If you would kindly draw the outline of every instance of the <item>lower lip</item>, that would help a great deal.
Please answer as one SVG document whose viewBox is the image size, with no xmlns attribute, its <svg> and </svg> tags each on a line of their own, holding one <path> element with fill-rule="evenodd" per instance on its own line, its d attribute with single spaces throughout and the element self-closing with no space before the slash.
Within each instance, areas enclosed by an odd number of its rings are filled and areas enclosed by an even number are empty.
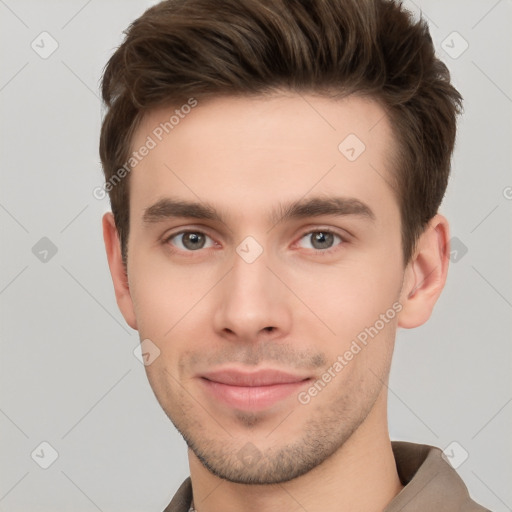
<svg viewBox="0 0 512 512">
<path fill-rule="evenodd" d="M 269 407 L 295 393 L 309 381 L 309 379 L 296 382 L 253 387 L 243 386 L 237 386 L 219 383 L 202 378 L 201 380 L 211 395 L 231 407 L 246 410 L 261 410 Z"/>
</svg>

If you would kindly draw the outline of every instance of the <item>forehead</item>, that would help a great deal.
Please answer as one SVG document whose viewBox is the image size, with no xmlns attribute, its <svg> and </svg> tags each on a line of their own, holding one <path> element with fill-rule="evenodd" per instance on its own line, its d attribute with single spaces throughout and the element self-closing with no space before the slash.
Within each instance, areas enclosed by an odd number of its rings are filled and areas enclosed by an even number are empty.
<svg viewBox="0 0 512 512">
<path fill-rule="evenodd" d="M 233 209 L 240 215 L 260 215 L 261 209 L 278 201 L 295 200 L 308 194 L 326 194 L 349 195 L 371 203 L 378 201 L 385 207 L 396 209 L 391 162 L 395 144 L 385 110 L 375 101 L 355 96 L 336 100 L 312 95 L 276 94 L 268 97 L 223 97 L 153 110 L 141 122 L 132 140 L 132 150 L 137 151 L 144 146 L 151 147 L 134 167 L 131 173 L 130 199 L 132 214 L 138 216 L 151 204 L 168 195 L 196 201 L 203 200 L 211 204 L 218 204 L 225 210 Z"/>
</svg>

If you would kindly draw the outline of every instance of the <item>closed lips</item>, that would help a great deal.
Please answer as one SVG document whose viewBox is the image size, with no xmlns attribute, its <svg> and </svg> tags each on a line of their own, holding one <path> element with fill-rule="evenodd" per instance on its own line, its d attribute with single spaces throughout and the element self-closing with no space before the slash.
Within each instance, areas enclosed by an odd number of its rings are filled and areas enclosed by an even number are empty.
<svg viewBox="0 0 512 512">
<path fill-rule="evenodd" d="M 309 379 L 309 376 L 296 375 L 278 370 L 264 369 L 258 371 L 249 373 L 235 370 L 226 370 L 211 372 L 201 375 L 204 379 L 223 384 L 232 386 L 251 387 L 269 386 L 283 384 L 298 383 Z"/>
</svg>

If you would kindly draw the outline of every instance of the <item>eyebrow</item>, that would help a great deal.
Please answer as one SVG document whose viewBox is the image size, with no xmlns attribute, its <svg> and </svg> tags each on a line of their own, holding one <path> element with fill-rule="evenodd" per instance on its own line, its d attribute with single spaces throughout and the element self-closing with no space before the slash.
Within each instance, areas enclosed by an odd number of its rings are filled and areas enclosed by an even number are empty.
<svg viewBox="0 0 512 512">
<path fill-rule="evenodd" d="M 279 205 L 273 209 L 268 218 L 269 222 L 273 225 L 286 220 L 299 219 L 326 215 L 337 216 L 356 216 L 375 221 L 375 215 L 369 206 L 357 199 L 353 198 L 328 196 L 330 197 L 315 197 L 307 199 L 302 199 Z M 151 224 L 161 222 L 173 218 L 191 218 L 201 220 L 210 220 L 225 223 L 224 216 L 210 204 L 203 202 L 197 202 L 181 200 L 170 198 L 164 198 L 159 200 L 154 204 L 145 209 L 142 218 L 144 223 Z"/>
</svg>

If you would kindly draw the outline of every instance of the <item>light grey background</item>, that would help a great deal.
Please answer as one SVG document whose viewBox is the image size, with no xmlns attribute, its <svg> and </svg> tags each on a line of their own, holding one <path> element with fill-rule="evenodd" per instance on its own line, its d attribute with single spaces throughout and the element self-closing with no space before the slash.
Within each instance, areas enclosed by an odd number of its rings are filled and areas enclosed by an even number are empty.
<svg viewBox="0 0 512 512">
<path fill-rule="evenodd" d="M 185 444 L 159 406 L 146 379 L 143 365 L 133 355 L 139 336 L 126 325 L 116 306 L 104 250 L 100 222 L 109 202 L 93 198 L 92 190 L 103 183 L 97 147 L 102 113 L 98 89 L 101 70 L 122 37 L 122 31 L 152 3 L 140 0 L 0 1 L 0 51 L 1 163 L 0 220 L 2 228 L 0 279 L 1 336 L 0 399 L 0 512 L 53 511 L 162 511 L 188 472 Z M 390 437 L 447 448 L 455 440 L 454 456 L 460 461 L 467 451 L 469 457 L 457 468 L 475 500 L 495 511 L 512 510 L 511 423 L 512 416 L 511 337 L 512 296 L 511 247 L 512 174 L 511 169 L 512 59 L 511 0 L 449 1 L 404 2 L 414 13 L 422 9 L 429 22 L 433 39 L 465 100 L 465 114 L 460 123 L 451 184 L 441 210 L 451 221 L 452 235 L 458 239 L 447 285 L 430 321 L 420 329 L 399 332 L 389 391 Z M 46 30 L 59 45 L 53 54 L 43 59 L 31 46 L 33 40 L 39 52 L 51 50 L 51 38 L 39 35 Z M 39 467 L 52 453 L 42 442 L 48 442 L 59 454 L 48 470 Z M 55 255 L 48 251 L 48 241 L 38 242 L 45 236 L 58 248 Z"/>
</svg>

